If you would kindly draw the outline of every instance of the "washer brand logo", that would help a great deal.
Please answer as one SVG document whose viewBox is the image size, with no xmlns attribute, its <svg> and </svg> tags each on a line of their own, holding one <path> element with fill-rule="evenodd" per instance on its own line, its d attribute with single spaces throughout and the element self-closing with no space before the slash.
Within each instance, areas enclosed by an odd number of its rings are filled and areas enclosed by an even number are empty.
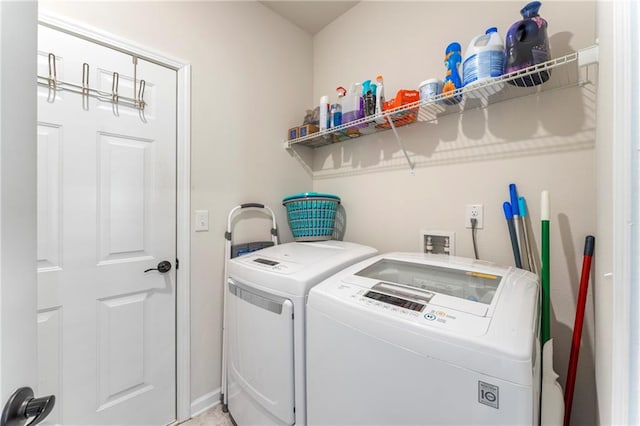
<svg viewBox="0 0 640 426">
<path fill-rule="evenodd" d="M 480 381 L 478 381 L 478 402 L 485 405 L 498 409 L 499 409 L 499 387 L 491 384 Z"/>
</svg>

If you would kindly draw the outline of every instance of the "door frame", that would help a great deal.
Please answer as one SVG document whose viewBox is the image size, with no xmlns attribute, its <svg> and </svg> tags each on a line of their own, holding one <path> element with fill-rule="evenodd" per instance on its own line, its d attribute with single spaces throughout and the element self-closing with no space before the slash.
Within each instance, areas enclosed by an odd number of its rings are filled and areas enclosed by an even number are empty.
<svg viewBox="0 0 640 426">
<path fill-rule="evenodd" d="M 172 69 L 177 72 L 177 109 L 176 134 L 177 138 L 176 173 L 177 180 L 176 217 L 176 255 L 181 267 L 176 269 L 176 416 L 178 422 L 185 421 L 191 417 L 190 385 L 190 231 L 190 143 L 191 115 L 190 111 L 191 99 L 191 67 L 189 63 L 140 46 L 128 40 L 107 32 L 49 12 L 39 11 L 38 23 L 72 35 Z"/>
<path fill-rule="evenodd" d="M 640 330 L 638 323 L 638 308 L 640 304 L 640 293 L 637 288 L 640 271 L 638 264 L 640 249 L 640 233 L 638 223 L 640 217 L 639 182 L 640 169 L 638 156 L 640 127 L 637 122 L 640 100 L 640 85 L 637 80 L 639 72 L 638 57 L 640 50 L 640 33 L 633 24 L 640 14 L 640 8 L 636 3 L 625 1 L 612 3 L 613 19 L 612 28 L 613 42 L 611 59 L 613 64 L 613 127 L 613 134 L 611 139 L 613 180 L 613 242 L 613 271 L 611 343 L 611 365 L 607 366 L 611 375 L 611 417 L 602 419 L 604 423 L 619 424 L 637 424 L 640 419 L 640 412 L 637 404 L 640 399 L 640 386 L 637 381 L 640 367 L 638 341 Z"/>
<path fill-rule="evenodd" d="M 37 373 L 33 367 L 38 363 L 35 348 L 37 344 L 36 313 L 37 309 L 36 262 L 37 255 L 36 240 L 36 88 L 36 28 L 37 2 L 0 2 L 0 215 L 0 411 L 12 393 L 22 386 L 29 386 L 37 393 Z"/>
</svg>

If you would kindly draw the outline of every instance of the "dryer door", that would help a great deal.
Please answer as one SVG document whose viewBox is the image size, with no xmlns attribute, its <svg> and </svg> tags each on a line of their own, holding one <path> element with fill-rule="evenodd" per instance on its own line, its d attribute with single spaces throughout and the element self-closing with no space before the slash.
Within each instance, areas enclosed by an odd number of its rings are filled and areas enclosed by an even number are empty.
<svg viewBox="0 0 640 426">
<path fill-rule="evenodd" d="M 290 425 L 295 424 L 294 407 L 294 365 L 293 304 L 290 300 L 264 293 L 242 283 L 229 279 L 228 317 L 228 407 L 237 424 Z"/>
</svg>

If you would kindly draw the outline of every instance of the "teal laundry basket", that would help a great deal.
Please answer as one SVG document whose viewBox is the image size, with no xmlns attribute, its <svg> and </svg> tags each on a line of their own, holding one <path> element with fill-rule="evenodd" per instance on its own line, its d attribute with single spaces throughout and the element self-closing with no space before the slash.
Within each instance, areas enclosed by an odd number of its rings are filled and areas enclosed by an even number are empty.
<svg viewBox="0 0 640 426">
<path fill-rule="evenodd" d="M 330 240 L 334 230 L 337 206 L 340 202 L 340 198 L 336 195 L 311 192 L 306 192 L 289 196 L 283 199 L 283 204 L 287 211 L 287 217 L 290 228 L 295 241 L 315 241 Z"/>
</svg>

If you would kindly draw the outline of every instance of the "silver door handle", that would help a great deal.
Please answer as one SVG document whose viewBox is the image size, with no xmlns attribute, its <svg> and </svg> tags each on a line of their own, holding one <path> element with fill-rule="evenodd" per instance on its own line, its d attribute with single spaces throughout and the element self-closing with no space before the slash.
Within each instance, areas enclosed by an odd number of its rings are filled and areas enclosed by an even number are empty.
<svg viewBox="0 0 640 426">
<path fill-rule="evenodd" d="M 0 426 L 24 426 L 29 418 L 34 417 L 27 426 L 34 426 L 39 423 L 47 417 L 53 409 L 55 402 L 55 396 L 51 395 L 38 398 L 34 398 L 33 390 L 29 387 L 22 387 L 17 390 L 9 399 L 4 407 L 0 421 Z"/>
</svg>

